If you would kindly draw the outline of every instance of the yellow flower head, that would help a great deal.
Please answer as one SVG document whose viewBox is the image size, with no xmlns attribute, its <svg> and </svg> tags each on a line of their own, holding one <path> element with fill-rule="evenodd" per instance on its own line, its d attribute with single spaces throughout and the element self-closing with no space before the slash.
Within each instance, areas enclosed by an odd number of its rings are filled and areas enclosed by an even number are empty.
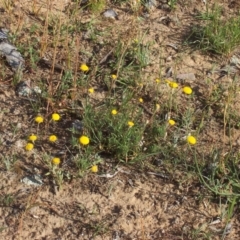
<svg viewBox="0 0 240 240">
<path fill-rule="evenodd" d="M 91 170 L 93 173 L 97 173 L 98 171 L 98 166 L 97 165 L 93 165 L 91 168 Z"/>
<path fill-rule="evenodd" d="M 89 88 L 88 91 L 90 94 L 94 93 L 94 88 Z"/>
<path fill-rule="evenodd" d="M 25 147 L 26 151 L 31 151 L 34 147 L 35 146 L 31 143 L 27 143 L 27 145 Z"/>
<path fill-rule="evenodd" d="M 183 92 L 188 95 L 191 95 L 192 93 L 192 89 L 191 88 L 186 86 L 186 87 L 183 88 Z"/>
<path fill-rule="evenodd" d="M 156 104 L 156 111 L 159 111 L 160 109 L 160 104 Z"/>
<path fill-rule="evenodd" d="M 61 161 L 60 158 L 56 157 L 52 159 L 52 164 L 55 165 L 59 165 Z"/>
<path fill-rule="evenodd" d="M 84 136 L 82 136 L 79 138 L 79 142 L 83 145 L 88 145 L 90 141 L 90 139 L 86 136 L 82 135 Z"/>
<path fill-rule="evenodd" d="M 178 83 L 174 82 L 168 82 L 168 85 L 172 88 L 177 88 L 178 87 Z"/>
<path fill-rule="evenodd" d="M 50 136 L 49 137 L 49 141 L 52 142 L 56 142 L 58 139 L 56 135 L 52 135 Z"/>
<path fill-rule="evenodd" d="M 139 102 L 141 103 L 145 102 L 143 100 L 143 98 L 139 98 Z"/>
<path fill-rule="evenodd" d="M 41 116 L 37 116 L 36 118 L 35 116 L 35 121 L 38 123 L 42 123 L 44 120 L 45 119 Z"/>
<path fill-rule="evenodd" d="M 192 145 L 195 145 L 197 142 L 196 138 L 193 136 L 189 135 L 187 138 L 187 142 Z"/>
<path fill-rule="evenodd" d="M 89 71 L 89 67 L 85 64 L 81 64 L 80 69 L 81 71 L 85 72 Z"/>
<path fill-rule="evenodd" d="M 113 109 L 111 112 L 112 115 L 116 115 L 118 113 L 116 109 Z"/>
<path fill-rule="evenodd" d="M 60 116 L 58 113 L 53 113 L 52 116 L 52 120 L 57 121 L 59 121 L 61 117 Z"/>
<path fill-rule="evenodd" d="M 128 125 L 129 127 L 133 127 L 134 126 L 134 122 L 130 121 L 128 121 Z"/>
<path fill-rule="evenodd" d="M 158 78 L 154 80 L 157 82 L 155 83 L 159 84 L 160 83 L 160 79 Z"/>
<path fill-rule="evenodd" d="M 169 125 L 173 126 L 177 123 L 172 119 L 169 119 L 168 121 Z"/>
<path fill-rule="evenodd" d="M 30 135 L 28 139 L 33 142 L 37 140 L 37 136 L 33 134 L 31 135 Z"/>
<path fill-rule="evenodd" d="M 117 75 L 116 74 L 112 74 L 111 77 L 113 80 L 117 79 Z"/>
</svg>

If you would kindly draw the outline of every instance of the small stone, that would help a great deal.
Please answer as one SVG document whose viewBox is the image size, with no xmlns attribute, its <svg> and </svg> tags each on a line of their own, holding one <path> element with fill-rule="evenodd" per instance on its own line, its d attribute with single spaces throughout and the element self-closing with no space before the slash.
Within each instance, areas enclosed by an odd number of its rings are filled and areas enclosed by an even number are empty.
<svg viewBox="0 0 240 240">
<path fill-rule="evenodd" d="M 148 0 L 145 5 L 147 9 L 152 10 L 157 7 L 157 1 L 155 0 Z"/>
<path fill-rule="evenodd" d="M 161 10 L 162 9 L 166 11 L 169 11 L 170 10 L 170 6 L 167 4 L 162 4 L 161 6 Z"/>
<path fill-rule="evenodd" d="M 194 73 L 186 73 L 184 74 L 178 74 L 176 77 L 176 79 L 181 80 L 185 80 L 194 81 L 196 78 Z"/>
<path fill-rule="evenodd" d="M 38 86 L 33 87 L 33 89 L 30 85 L 30 82 L 28 81 L 23 81 L 25 82 L 21 82 L 17 85 L 16 90 L 17 95 L 20 96 L 26 97 L 31 95 L 34 94 L 41 94 L 42 91 L 41 90 Z"/>
<path fill-rule="evenodd" d="M 24 62 L 25 62 L 20 53 L 21 52 L 18 52 L 16 47 L 7 42 L 1 42 L 0 45 L 0 54 L 5 56 L 8 63 L 11 67 L 13 71 L 16 71 L 24 67 Z"/>
<path fill-rule="evenodd" d="M 82 132 L 83 128 L 83 123 L 79 120 L 77 119 L 72 122 L 72 127 L 75 132 Z"/>
<path fill-rule="evenodd" d="M 103 14 L 104 17 L 108 18 L 117 19 L 118 17 L 117 13 L 112 9 L 107 9 L 109 10 L 106 10 Z"/>
<path fill-rule="evenodd" d="M 28 185 L 37 186 L 41 186 L 43 183 L 41 177 L 42 176 L 36 175 L 30 175 L 32 176 L 27 176 L 22 179 L 21 182 Z"/>
<path fill-rule="evenodd" d="M 6 40 L 8 37 L 7 32 L 9 31 L 5 29 L 0 29 L 0 40 L 3 41 L 1 40 Z"/>
</svg>

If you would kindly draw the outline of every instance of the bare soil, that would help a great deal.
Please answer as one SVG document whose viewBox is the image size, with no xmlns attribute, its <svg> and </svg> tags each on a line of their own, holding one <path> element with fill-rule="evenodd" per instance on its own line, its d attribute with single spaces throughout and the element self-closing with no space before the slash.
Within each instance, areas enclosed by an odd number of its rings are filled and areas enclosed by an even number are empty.
<svg viewBox="0 0 240 240">
<path fill-rule="evenodd" d="M 41 155 L 26 153 L 24 149 L 26 138 L 32 125 L 34 114 L 28 100 L 17 95 L 12 72 L 4 60 L 0 59 L 1 72 L 0 77 L 0 130 L 0 154 L 1 158 L 0 173 L 1 184 L 0 193 L 0 239 L 63 239 L 96 239 L 127 240 L 140 239 L 144 240 L 217 239 L 222 239 L 223 234 L 225 240 L 240 239 L 239 216 L 237 212 L 231 220 L 232 229 L 228 235 L 224 235 L 226 224 L 225 218 L 227 205 L 224 199 L 212 199 L 200 194 L 206 190 L 196 181 L 188 185 L 187 176 L 181 179 L 182 171 L 175 169 L 172 175 L 160 176 L 151 170 L 137 170 L 128 166 L 121 165 L 116 168 L 111 166 L 107 176 L 105 170 L 106 162 L 99 174 L 88 174 L 81 178 L 75 178 L 65 182 L 57 192 L 49 179 L 43 180 L 44 184 L 39 187 L 29 186 L 20 181 L 25 176 L 38 172 L 43 175 L 46 170 L 41 168 Z M 151 64 L 144 69 L 143 79 L 151 85 L 153 80 L 159 76 L 163 76 L 169 67 L 173 69 L 174 75 L 186 73 L 194 73 L 197 78 L 189 83 L 199 93 L 200 99 L 207 95 L 211 91 L 208 82 L 215 83 L 221 80 L 226 87 L 231 84 L 234 78 L 230 76 L 219 78 L 219 74 L 215 73 L 209 74 L 212 69 L 219 69 L 228 63 L 228 58 L 217 58 L 183 46 L 183 38 L 197 20 L 193 17 L 195 13 L 206 10 L 205 4 L 201 1 L 178 1 L 177 8 L 173 11 L 162 9 L 163 4 L 160 0 L 159 7 L 149 12 L 149 16 L 138 21 L 132 12 L 123 7 L 115 9 L 119 15 L 119 19 L 113 21 L 97 16 L 99 22 L 98 29 L 105 29 L 111 26 L 110 41 L 114 41 L 119 35 L 146 33 L 145 42 L 153 41 L 149 55 Z M 11 16 L 5 11 L 1 12 L 1 26 L 10 30 L 10 32 L 20 31 L 22 35 L 19 39 L 20 42 L 31 41 L 23 26 L 30 26 L 32 22 L 40 20 L 30 13 L 29 1 L 21 1 L 14 6 L 15 15 Z M 198 143 L 208 153 L 217 145 L 226 147 L 233 141 L 236 148 L 239 147 L 240 130 L 236 129 L 232 135 L 223 137 L 223 126 L 215 119 L 208 123 Z M 51 69 L 38 64 L 35 69 L 25 71 L 23 76 L 24 80 L 30 80 L 32 86 L 41 78 L 47 81 Z M 235 14 L 240 8 L 236 1 L 218 1 L 224 8 L 223 16 L 227 14 Z M 70 1 L 53 1 L 53 14 L 64 14 L 64 9 Z M 90 52 L 93 46 L 88 44 L 83 34 L 80 48 Z M 57 63 L 64 66 L 64 49 L 59 48 Z M 100 61 L 111 49 L 99 48 L 98 57 Z M 89 12 L 85 12 L 81 20 L 85 22 L 90 21 Z M 13 165 L 7 172 L 6 163 L 7 157 Z M 40 16 L 45 17 L 46 9 L 41 5 Z M 54 73 L 54 83 L 58 83 L 60 73 Z M 235 108 L 239 110 L 239 94 L 235 100 Z M 87 61 L 90 56 L 80 55 L 81 61 Z M 42 151 L 41 143 L 35 151 Z M 195 105 L 201 107 L 201 101 Z M 30 59 L 26 59 L 27 66 Z M 4 6 L 0 4 L 2 11 Z M 53 54 L 49 53 L 50 59 Z M 132 25 L 128 27 L 130 21 Z M 130 28 L 135 25 L 135 29 Z"/>
</svg>

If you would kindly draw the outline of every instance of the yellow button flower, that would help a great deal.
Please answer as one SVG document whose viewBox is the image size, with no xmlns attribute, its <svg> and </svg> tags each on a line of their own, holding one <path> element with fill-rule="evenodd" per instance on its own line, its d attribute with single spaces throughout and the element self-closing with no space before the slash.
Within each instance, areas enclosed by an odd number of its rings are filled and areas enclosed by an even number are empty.
<svg viewBox="0 0 240 240">
<path fill-rule="evenodd" d="M 57 121 L 59 121 L 61 117 L 60 116 L 58 113 L 53 113 L 52 116 L 52 120 Z"/>
<path fill-rule="evenodd" d="M 129 127 L 133 127 L 134 126 L 134 122 L 130 121 L 128 121 L 128 125 Z"/>
<path fill-rule="evenodd" d="M 52 159 L 52 164 L 55 165 L 59 165 L 61 161 L 60 158 L 56 157 Z"/>
<path fill-rule="evenodd" d="M 33 142 L 37 140 L 37 136 L 33 134 L 31 135 L 30 135 L 28 139 Z"/>
<path fill-rule="evenodd" d="M 155 80 L 157 84 L 160 83 L 160 79 L 158 78 L 156 79 Z"/>
<path fill-rule="evenodd" d="M 83 145 L 88 145 L 90 141 L 90 139 L 86 136 L 82 135 L 84 136 L 82 136 L 79 138 L 79 142 Z"/>
<path fill-rule="evenodd" d="M 27 145 L 25 147 L 26 151 L 31 151 L 34 147 L 35 146 L 31 143 L 27 143 Z"/>
<path fill-rule="evenodd" d="M 113 109 L 111 112 L 112 115 L 116 115 L 118 113 L 116 109 Z"/>
<path fill-rule="evenodd" d="M 169 119 L 168 121 L 169 125 L 173 126 L 177 123 L 172 119 Z"/>
<path fill-rule="evenodd" d="M 187 138 L 187 142 L 192 145 L 195 145 L 197 142 L 196 138 L 193 136 L 189 135 Z"/>
<path fill-rule="evenodd" d="M 143 103 L 143 98 L 139 98 L 139 102 L 142 103 Z"/>
<path fill-rule="evenodd" d="M 113 80 L 117 79 L 117 75 L 116 74 L 112 74 L 111 77 Z"/>
<path fill-rule="evenodd" d="M 94 88 L 89 88 L 88 91 L 90 94 L 94 93 Z"/>
<path fill-rule="evenodd" d="M 81 71 L 85 72 L 89 71 L 89 67 L 85 64 L 81 64 L 80 69 Z"/>
<path fill-rule="evenodd" d="M 192 89 L 191 88 L 186 86 L 186 87 L 183 88 L 183 92 L 188 95 L 191 95 L 192 93 Z"/>
<path fill-rule="evenodd" d="M 168 82 L 168 85 L 172 88 L 177 88 L 178 87 L 178 83 L 174 82 Z"/>
<path fill-rule="evenodd" d="M 98 166 L 97 165 L 93 165 L 91 168 L 91 170 L 93 173 L 97 173 L 98 171 Z"/>
<path fill-rule="evenodd" d="M 156 104 L 156 111 L 159 111 L 160 109 L 160 104 Z"/>
<path fill-rule="evenodd" d="M 35 116 L 35 121 L 38 123 L 42 123 L 44 120 L 45 119 L 41 116 L 37 116 L 36 118 Z"/>
<path fill-rule="evenodd" d="M 50 136 L 49 137 L 49 141 L 52 142 L 56 142 L 58 139 L 56 135 L 52 135 Z"/>
</svg>

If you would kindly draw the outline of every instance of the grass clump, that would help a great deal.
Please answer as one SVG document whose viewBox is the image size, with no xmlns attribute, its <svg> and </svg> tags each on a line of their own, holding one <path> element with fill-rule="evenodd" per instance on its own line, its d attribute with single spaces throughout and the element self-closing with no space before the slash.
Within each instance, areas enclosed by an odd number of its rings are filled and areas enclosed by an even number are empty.
<svg viewBox="0 0 240 240">
<path fill-rule="evenodd" d="M 224 20 L 222 18 L 222 9 L 217 6 L 213 6 L 212 10 L 208 10 L 204 13 L 201 13 L 198 17 L 198 19 L 205 22 L 203 26 L 194 26 L 191 31 L 190 37 L 188 39 L 189 43 L 194 46 L 202 50 L 212 52 L 216 54 L 227 55 L 231 53 L 240 43 L 240 31 L 239 27 L 240 23 L 240 15 Z"/>
</svg>

